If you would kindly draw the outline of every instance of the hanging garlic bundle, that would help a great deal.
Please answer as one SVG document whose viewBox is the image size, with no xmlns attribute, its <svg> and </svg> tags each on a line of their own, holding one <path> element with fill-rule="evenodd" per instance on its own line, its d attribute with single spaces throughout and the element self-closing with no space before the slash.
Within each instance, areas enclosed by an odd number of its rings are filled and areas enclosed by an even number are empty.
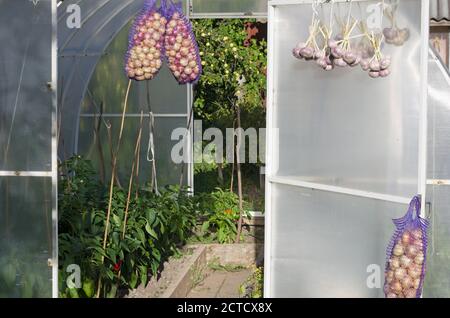
<svg viewBox="0 0 450 318">
<path fill-rule="evenodd" d="M 362 26 L 367 39 L 371 46 L 374 52 L 372 58 L 365 58 L 360 61 L 361 68 L 365 71 L 369 71 L 369 76 L 373 78 L 386 77 L 390 75 L 390 70 L 391 60 L 389 56 L 384 56 L 381 51 L 381 46 L 383 42 L 384 38 L 383 34 L 376 34 L 372 31 L 370 35 L 365 26 Z"/>
<path fill-rule="evenodd" d="M 162 65 L 162 50 L 167 20 L 156 7 L 156 0 L 147 0 L 142 11 L 136 18 L 129 37 L 129 47 L 126 56 L 126 64 L 125 69 L 126 73 L 129 78 L 137 81 L 150 80 L 156 76 Z"/>
<path fill-rule="evenodd" d="M 359 64 L 361 58 L 358 51 L 353 49 L 350 42 L 350 37 L 353 31 L 358 23 L 357 21 L 350 22 L 350 19 L 348 19 L 347 23 L 342 25 L 342 35 L 328 41 L 328 45 L 331 51 L 331 53 L 334 59 L 333 60 L 334 65 L 341 67 L 349 66 L 353 67 Z"/>
<path fill-rule="evenodd" d="M 397 5 L 391 5 L 390 7 L 385 9 L 385 14 L 389 19 L 391 23 L 391 27 L 383 29 L 383 33 L 386 40 L 386 43 L 391 44 L 398 46 L 402 46 L 408 40 L 410 36 L 410 32 L 408 28 L 400 29 L 397 25 L 396 13 L 397 9 Z"/>
<path fill-rule="evenodd" d="M 340 25 L 341 32 L 337 37 L 332 38 L 333 28 L 333 2 L 331 5 L 330 24 L 329 28 L 319 20 L 315 1 L 312 6 L 313 10 L 312 20 L 309 30 L 309 36 L 306 42 L 300 42 L 293 50 L 293 54 L 295 58 L 308 61 L 313 60 L 323 69 L 328 71 L 333 70 L 335 66 L 342 67 L 353 67 L 360 65 L 363 70 L 368 72 L 369 76 L 373 78 L 386 77 L 390 75 L 390 70 L 391 60 L 389 56 L 384 56 L 381 49 L 384 41 L 384 37 L 382 33 L 369 32 L 364 22 L 360 22 L 352 17 L 352 0 L 350 0 L 348 12 L 345 23 L 336 17 Z M 354 30 L 359 23 L 363 34 L 353 35 Z M 319 33 L 323 39 L 323 44 L 321 48 L 318 39 Z M 356 46 L 353 42 L 359 38 L 363 38 Z M 384 1 L 380 4 L 384 7 Z"/>
<path fill-rule="evenodd" d="M 202 72 L 201 60 L 197 43 L 194 35 L 192 31 L 192 26 L 189 20 L 184 15 L 182 11 L 182 3 L 175 4 L 171 1 L 168 7 L 165 0 L 163 4 L 164 11 L 168 21 L 165 42 L 165 52 L 168 63 L 173 75 L 180 84 L 194 83 L 197 82 Z"/>
<path fill-rule="evenodd" d="M 313 20 L 309 28 L 309 36 L 306 42 L 302 42 L 298 43 L 296 47 L 293 50 L 293 56 L 299 59 L 311 60 L 317 57 L 316 54 L 319 55 L 321 51 L 316 41 L 316 37 L 318 33 L 319 29 L 319 21 L 313 15 Z"/>
</svg>

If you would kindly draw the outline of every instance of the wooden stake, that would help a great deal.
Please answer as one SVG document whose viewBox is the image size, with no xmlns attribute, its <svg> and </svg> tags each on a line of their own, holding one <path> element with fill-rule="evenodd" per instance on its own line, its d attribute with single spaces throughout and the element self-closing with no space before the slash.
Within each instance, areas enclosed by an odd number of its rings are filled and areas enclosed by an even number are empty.
<svg viewBox="0 0 450 318">
<path fill-rule="evenodd" d="M 239 216 L 238 227 L 237 231 L 236 244 L 240 242 L 241 232 L 242 234 L 243 212 L 243 198 L 242 183 L 241 164 L 239 158 L 240 151 L 242 142 L 241 119 L 240 112 L 240 106 L 238 105 L 236 106 L 237 120 L 237 128 L 238 130 L 236 148 L 236 156 L 237 160 L 236 163 L 237 177 L 238 185 L 239 207 Z"/>
<path fill-rule="evenodd" d="M 131 86 L 132 81 L 130 79 L 129 81 L 126 93 L 121 121 L 120 131 L 115 153 L 114 152 L 112 162 L 113 160 L 111 175 L 111 179 L 109 193 L 109 200 L 105 228 L 102 248 L 106 251 L 107 240 L 109 232 L 109 226 L 112 207 L 112 202 L 114 186 L 114 182 L 115 178 L 117 163 L 117 156 L 119 152 L 122 138 L 126 112 L 128 103 L 129 94 Z M 99 276 L 98 283 L 97 293 L 96 295 L 98 299 L 100 297 L 101 285 L 101 276 Z M 104 256 L 102 256 L 101 262 L 104 263 Z"/>
</svg>

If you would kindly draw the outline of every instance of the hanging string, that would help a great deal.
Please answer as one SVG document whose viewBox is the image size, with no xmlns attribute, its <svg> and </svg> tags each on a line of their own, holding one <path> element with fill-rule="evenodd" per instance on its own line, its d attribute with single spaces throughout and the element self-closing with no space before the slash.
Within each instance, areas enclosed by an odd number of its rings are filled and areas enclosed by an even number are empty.
<svg viewBox="0 0 450 318">
<path fill-rule="evenodd" d="M 152 163 L 152 175 L 151 186 L 157 195 L 160 195 L 158 188 L 157 175 L 156 163 L 155 152 L 154 135 L 155 125 L 155 121 L 153 112 L 149 112 L 149 139 L 147 151 L 147 155 L 146 157 L 147 161 Z"/>
</svg>

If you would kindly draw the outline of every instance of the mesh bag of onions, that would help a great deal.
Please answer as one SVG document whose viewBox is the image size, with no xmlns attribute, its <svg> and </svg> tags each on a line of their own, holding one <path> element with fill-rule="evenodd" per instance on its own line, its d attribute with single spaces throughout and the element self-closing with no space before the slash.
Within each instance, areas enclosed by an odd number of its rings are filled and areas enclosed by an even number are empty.
<svg viewBox="0 0 450 318">
<path fill-rule="evenodd" d="M 387 249 L 387 259 L 385 273 L 385 280 L 384 291 L 387 298 L 421 298 L 425 269 L 427 245 L 427 237 L 428 221 L 420 217 L 421 201 L 419 196 L 415 196 L 411 202 L 408 210 L 405 216 L 399 219 L 393 220 L 396 227 L 396 230 Z"/>
<path fill-rule="evenodd" d="M 125 69 L 128 78 L 138 81 L 149 80 L 153 79 L 158 73 L 162 65 L 164 42 L 164 37 L 166 29 L 167 20 L 156 6 L 156 0 L 145 0 L 144 7 L 135 19 L 129 37 L 129 44 L 126 56 Z"/>
<path fill-rule="evenodd" d="M 182 6 L 182 2 L 176 3 L 164 0 L 162 3 L 163 12 L 168 21 L 166 30 L 165 45 L 165 53 L 169 67 L 176 80 L 181 84 L 196 83 L 200 78 L 202 71 L 201 60 L 197 42 L 192 30 L 192 26 L 190 22 L 183 13 Z"/>
</svg>

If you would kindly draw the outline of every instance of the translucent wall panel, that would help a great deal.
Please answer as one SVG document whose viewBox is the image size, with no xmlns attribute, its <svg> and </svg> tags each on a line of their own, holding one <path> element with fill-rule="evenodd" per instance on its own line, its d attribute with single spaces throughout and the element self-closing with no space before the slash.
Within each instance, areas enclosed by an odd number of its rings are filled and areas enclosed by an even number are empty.
<svg viewBox="0 0 450 318">
<path fill-rule="evenodd" d="M 400 2 L 397 20 L 398 24 L 409 29 L 412 37 L 401 47 L 385 45 L 383 52 L 392 57 L 392 74 L 389 78 L 375 80 L 359 69 L 338 68 L 331 72 L 324 72 L 316 64 L 297 60 L 292 55 L 292 50 L 298 42 L 306 39 L 312 12 L 311 4 L 277 6 L 275 10 L 274 33 L 275 96 L 274 105 L 274 127 L 279 129 L 279 140 L 275 142 L 273 170 L 276 175 L 299 177 L 307 181 L 407 197 L 411 197 L 417 192 L 420 96 L 420 52 L 421 36 L 420 32 L 421 4 L 416 0 L 404 0 Z M 372 5 L 378 1 L 359 1 L 353 5 L 355 18 L 365 19 L 361 12 L 365 13 L 367 5 Z M 348 3 L 335 4 L 335 11 L 345 15 L 348 9 Z M 322 16 L 329 17 L 330 4 L 318 8 Z"/>
<path fill-rule="evenodd" d="M 0 170 L 14 170 L 21 171 L 28 170 L 51 171 L 51 131 L 52 95 L 47 87 L 47 83 L 51 81 L 51 35 L 52 29 L 50 15 L 50 0 L 45 0 L 35 7 L 32 2 L 25 0 L 14 1 L 5 0 L 0 2 L 0 40 L 2 44 L 0 52 Z M 49 37 L 43 38 L 47 33 Z"/>
<path fill-rule="evenodd" d="M 442 180 L 448 180 L 450 177 L 450 143 L 449 136 L 450 114 L 450 83 L 448 71 L 444 67 L 442 63 L 431 52 L 429 62 L 429 146 L 428 173 L 429 179 Z M 450 297 L 450 186 L 446 184 L 442 185 L 429 185 L 427 191 L 427 199 L 431 216 L 430 241 L 427 265 L 428 272 L 426 278 L 424 288 L 424 297 Z"/>
<path fill-rule="evenodd" d="M 429 142 L 428 161 L 428 179 L 450 179 L 450 76 L 447 70 L 436 57 L 430 55 L 429 70 L 429 129 L 428 138 Z"/>
<path fill-rule="evenodd" d="M 431 224 L 429 241 L 430 241 L 428 253 L 427 266 L 427 274 L 424 287 L 424 297 L 435 298 L 450 298 L 450 206 L 450 187 L 446 186 L 429 186 L 427 192 L 427 196 L 431 206 Z"/>
<path fill-rule="evenodd" d="M 204 16 L 213 15 L 221 15 L 225 16 L 230 15 L 241 15 L 241 14 L 262 16 L 263 15 L 267 15 L 267 6 L 268 0 L 244 0 L 246 1 L 238 0 L 190 0 L 191 4 L 191 11 L 193 16 L 198 15 L 206 15 Z"/>
<path fill-rule="evenodd" d="M 22 0 L 0 0 L 0 7 L 0 104 L 0 297 L 51 297 L 57 283 L 56 234 L 56 181 L 56 154 L 53 147 L 56 135 L 56 106 L 55 93 L 56 79 L 53 73 L 52 60 L 56 53 L 52 48 L 52 38 L 55 34 L 52 24 L 52 12 L 56 7 L 56 2 L 49 0 L 34 1 Z"/>
<path fill-rule="evenodd" d="M 51 178 L 15 177 L 0 177 L 0 298 L 9 297 L 52 297 L 52 272 L 47 261 L 52 258 L 52 202 L 51 198 L 52 188 Z"/>
<path fill-rule="evenodd" d="M 391 220 L 401 216 L 406 212 L 407 206 L 402 204 L 390 203 L 382 201 L 308 189 L 298 188 L 282 185 L 274 185 L 272 197 L 273 203 L 272 210 L 277 211 L 272 218 L 272 231 L 277 234 L 272 241 L 272 269 L 273 273 L 271 290 L 274 297 L 377 297 L 384 296 L 382 288 L 369 288 L 366 282 L 373 270 L 369 265 L 374 265 L 381 269 L 381 276 L 384 272 L 385 256 L 385 249 L 395 228 Z M 378 276 L 378 280 L 383 283 L 385 278 Z"/>
</svg>

